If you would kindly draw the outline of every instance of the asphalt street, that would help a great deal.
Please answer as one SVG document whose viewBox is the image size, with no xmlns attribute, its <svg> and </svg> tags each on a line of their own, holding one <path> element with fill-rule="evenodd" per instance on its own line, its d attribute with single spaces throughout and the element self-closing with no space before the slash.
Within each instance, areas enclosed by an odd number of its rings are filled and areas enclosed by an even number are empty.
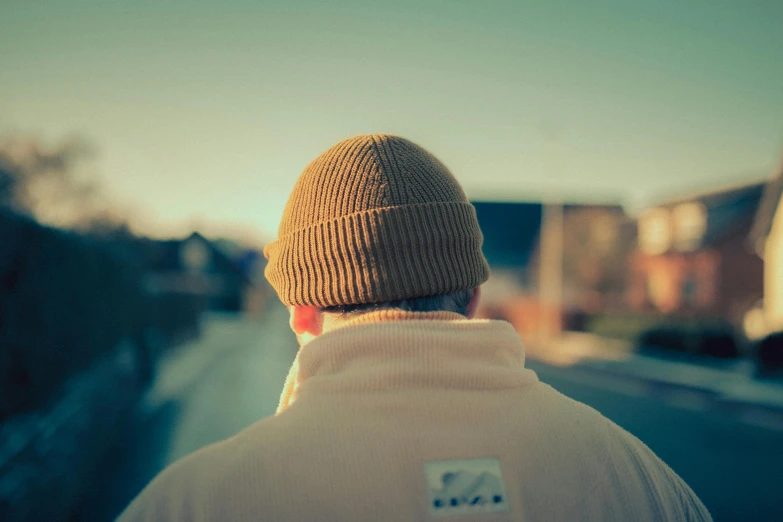
<svg viewBox="0 0 783 522">
<path fill-rule="evenodd" d="M 688 483 L 706 505 L 716 521 L 783 521 L 783 432 L 744 421 L 741 416 L 707 409 L 699 398 L 682 391 L 663 400 L 658 396 L 644 395 L 644 387 L 638 388 L 600 376 L 590 377 L 567 368 L 548 366 L 532 362 L 527 365 L 538 373 L 540 379 L 572 398 L 591 406 L 640 439 Z"/>
<path fill-rule="evenodd" d="M 211 316 L 201 339 L 177 349 L 162 360 L 154 386 L 122 431 L 112 451 L 97 466 L 98 481 L 92 487 L 74 519 L 90 522 L 112 521 L 134 496 L 166 465 L 207 444 L 230 436 L 257 420 L 273 414 L 285 376 L 296 351 L 296 341 L 288 329 L 285 309 L 273 307 L 262 320 L 242 320 L 228 316 Z M 531 362 L 542 380 L 575 399 L 587 403 L 642 440 L 687 481 L 711 511 L 716 521 L 783 521 L 783 432 L 743 420 L 736 414 L 705 409 L 684 391 L 681 396 L 671 395 L 666 400 L 647 394 L 644 387 L 636 387 L 607 377 Z"/>
</svg>

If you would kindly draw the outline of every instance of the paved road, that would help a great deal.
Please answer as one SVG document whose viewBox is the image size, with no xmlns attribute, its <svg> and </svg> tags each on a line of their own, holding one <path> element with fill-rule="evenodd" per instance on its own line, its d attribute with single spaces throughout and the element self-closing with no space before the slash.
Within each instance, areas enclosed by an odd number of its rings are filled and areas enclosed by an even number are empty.
<svg viewBox="0 0 783 522">
<path fill-rule="evenodd" d="M 565 394 L 593 407 L 643 441 L 692 487 L 708 508 L 716 521 L 783 521 L 783 431 L 767 428 L 723 412 L 705 410 L 703 402 L 686 394 L 670 396 L 668 400 L 639 394 L 643 388 L 574 372 L 568 369 L 529 363 L 541 379 Z"/>
<path fill-rule="evenodd" d="M 273 307 L 261 321 L 241 320 L 231 316 L 213 316 L 206 322 L 204 334 L 199 340 L 179 348 L 162 361 L 153 386 L 124 431 L 115 448 L 101 463 L 97 473 L 102 479 L 86 498 L 74 519 L 89 522 L 112 521 L 120 512 L 160 470 L 181 457 L 208 444 L 227 438 L 255 422 L 274 413 L 281 389 L 297 349 L 296 339 L 288 328 L 287 312 L 281 307 Z"/>
<path fill-rule="evenodd" d="M 274 307 L 263 323 L 220 317 L 211 319 L 202 339 L 175 352 L 161 367 L 155 385 L 118 442 L 117 447 L 101 464 L 103 481 L 86 500 L 76 519 L 90 522 L 112 520 L 158 471 L 178 458 L 208 443 L 225 438 L 273 412 L 288 368 L 295 354 L 296 342 L 288 330 L 285 309 Z M 686 396 L 670 396 L 668 402 L 646 395 L 641 388 L 564 368 L 530 363 L 542 379 L 564 393 L 595 408 L 644 441 L 692 486 L 708 507 L 717 521 L 783 520 L 783 432 L 747 423 L 725 413 L 701 410 L 701 403 Z"/>
</svg>

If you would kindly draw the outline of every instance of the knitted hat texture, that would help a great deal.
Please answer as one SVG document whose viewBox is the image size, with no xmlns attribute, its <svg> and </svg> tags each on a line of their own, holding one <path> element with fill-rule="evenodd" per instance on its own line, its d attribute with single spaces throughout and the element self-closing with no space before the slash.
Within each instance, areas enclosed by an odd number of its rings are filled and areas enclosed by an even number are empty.
<svg viewBox="0 0 783 522">
<path fill-rule="evenodd" d="M 433 295 L 477 287 L 489 278 L 489 267 L 481 251 L 483 238 L 477 222 L 475 210 L 457 181 L 445 166 L 427 151 L 406 139 L 390 135 L 361 135 L 342 141 L 325 152 L 308 165 L 297 181 L 285 208 L 276 240 L 265 247 L 264 254 L 268 260 L 265 275 L 285 305 L 327 306 L 385 302 Z"/>
</svg>

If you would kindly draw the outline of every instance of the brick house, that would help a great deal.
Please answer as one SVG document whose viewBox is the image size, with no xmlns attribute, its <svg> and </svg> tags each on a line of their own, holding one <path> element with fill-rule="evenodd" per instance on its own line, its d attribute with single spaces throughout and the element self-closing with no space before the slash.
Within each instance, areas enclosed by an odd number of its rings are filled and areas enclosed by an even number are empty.
<svg viewBox="0 0 783 522">
<path fill-rule="evenodd" d="M 754 183 L 663 203 L 644 212 L 638 219 L 638 246 L 629 259 L 629 282 L 627 300 L 633 310 L 650 311 L 687 317 L 709 317 L 725 319 L 736 325 L 741 324 L 745 313 L 762 297 L 763 281 L 763 264 L 748 243 L 748 236 L 753 225 L 765 187 L 765 183 Z"/>
</svg>

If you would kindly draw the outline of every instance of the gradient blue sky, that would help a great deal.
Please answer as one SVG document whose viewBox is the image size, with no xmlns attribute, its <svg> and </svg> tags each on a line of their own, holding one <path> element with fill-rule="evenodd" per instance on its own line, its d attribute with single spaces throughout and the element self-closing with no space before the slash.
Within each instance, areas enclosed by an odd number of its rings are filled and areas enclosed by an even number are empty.
<svg viewBox="0 0 783 522">
<path fill-rule="evenodd" d="M 561 3 L 437 1 L 359 2 L 155 2 L 6 0 L 0 22 L 0 135 L 33 135 L 54 142 L 74 133 L 88 138 L 101 151 L 95 165 L 112 200 L 132 208 L 140 226 L 165 231 L 208 222 L 244 224 L 266 238 L 273 237 L 288 193 L 305 164 L 338 140 L 363 132 L 395 132 L 420 143 L 441 158 L 476 199 L 533 199 L 541 197 L 628 203 L 633 209 L 671 195 L 763 178 L 779 164 L 783 140 L 783 2 L 682 1 Z"/>
</svg>

